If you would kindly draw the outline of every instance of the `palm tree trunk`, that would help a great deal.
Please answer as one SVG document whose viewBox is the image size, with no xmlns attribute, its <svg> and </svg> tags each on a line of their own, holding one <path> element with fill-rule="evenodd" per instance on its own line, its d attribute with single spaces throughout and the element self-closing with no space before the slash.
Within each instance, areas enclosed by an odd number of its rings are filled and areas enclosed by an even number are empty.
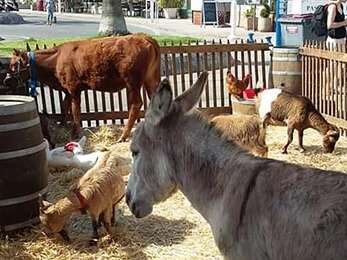
<svg viewBox="0 0 347 260">
<path fill-rule="evenodd" d="M 125 35 L 129 33 L 126 24 L 122 10 L 121 4 L 121 0 L 103 0 L 102 15 L 99 27 L 99 34 L 106 35 Z"/>
</svg>

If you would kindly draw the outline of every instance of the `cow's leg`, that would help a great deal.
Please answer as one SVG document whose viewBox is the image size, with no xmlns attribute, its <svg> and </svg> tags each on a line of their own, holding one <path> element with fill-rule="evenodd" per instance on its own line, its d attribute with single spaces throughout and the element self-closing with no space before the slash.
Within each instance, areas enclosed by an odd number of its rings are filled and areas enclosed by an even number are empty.
<svg viewBox="0 0 347 260">
<path fill-rule="evenodd" d="M 288 124 L 287 132 L 288 138 L 288 140 L 286 144 L 282 149 L 282 153 L 285 154 L 287 154 L 287 149 L 289 145 L 290 145 L 293 140 L 293 136 L 294 128 L 291 124 Z"/>
<path fill-rule="evenodd" d="M 65 97 L 64 97 L 62 110 L 63 118 L 62 124 L 66 126 L 69 119 L 69 114 L 71 114 L 72 105 L 71 102 L 72 102 L 71 95 L 69 93 L 65 93 Z"/>
<path fill-rule="evenodd" d="M 81 99 L 80 97 L 80 93 L 75 93 L 77 94 L 72 95 L 72 108 L 73 124 L 72 137 L 73 139 L 78 138 L 78 136 L 80 132 L 80 103 Z"/>
<path fill-rule="evenodd" d="M 135 88 L 135 89 L 129 92 L 128 97 L 129 113 L 128 122 L 124 129 L 123 128 L 123 132 L 121 136 L 118 140 L 118 142 L 121 142 L 126 141 L 130 134 L 131 130 L 134 125 L 135 121 L 138 119 L 140 111 L 141 108 L 143 103 L 141 97 L 140 92 L 140 88 Z"/>
<path fill-rule="evenodd" d="M 303 132 L 305 132 L 301 129 L 299 130 L 298 131 L 298 137 L 300 152 L 305 152 L 305 148 L 303 146 Z"/>
</svg>

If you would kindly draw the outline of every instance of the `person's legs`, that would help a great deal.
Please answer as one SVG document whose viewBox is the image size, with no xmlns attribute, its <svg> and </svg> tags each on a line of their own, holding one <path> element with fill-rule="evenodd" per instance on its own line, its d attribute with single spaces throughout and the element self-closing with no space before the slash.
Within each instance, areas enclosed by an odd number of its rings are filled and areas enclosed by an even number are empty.
<svg viewBox="0 0 347 260">
<path fill-rule="evenodd" d="M 53 21 L 53 11 L 50 9 L 48 9 L 48 24 L 50 24 L 51 25 Z"/>
</svg>

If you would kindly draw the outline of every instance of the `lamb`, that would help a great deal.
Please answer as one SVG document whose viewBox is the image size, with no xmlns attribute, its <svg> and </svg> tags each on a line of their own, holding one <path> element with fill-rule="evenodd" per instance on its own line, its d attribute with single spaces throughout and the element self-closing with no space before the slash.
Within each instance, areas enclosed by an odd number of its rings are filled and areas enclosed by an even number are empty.
<svg viewBox="0 0 347 260">
<path fill-rule="evenodd" d="M 257 115 L 223 115 L 214 117 L 211 121 L 212 124 L 223 132 L 223 136 L 230 140 L 232 140 L 240 146 L 255 155 L 266 158 L 268 153 L 268 148 L 265 141 L 266 137 L 266 130 L 263 126 L 261 121 Z"/>
<path fill-rule="evenodd" d="M 283 146 L 282 151 L 283 154 L 287 154 L 287 149 L 293 139 L 293 133 L 295 128 L 298 131 L 298 135 L 300 151 L 304 153 L 305 149 L 303 146 L 303 133 L 305 129 L 312 128 L 318 131 L 323 137 L 323 148 L 324 152 L 330 153 L 334 151 L 335 145 L 339 138 L 339 130 L 335 125 L 328 123 L 322 115 L 317 111 L 312 103 L 308 98 L 298 95 L 293 94 L 281 89 L 268 89 L 258 93 L 256 100 L 256 107 L 260 117 L 265 127 L 268 124 L 279 124 L 287 126 L 288 139 L 287 143 Z"/>
<path fill-rule="evenodd" d="M 60 233 L 65 240 L 70 241 L 69 237 L 65 229 L 65 224 L 72 214 L 80 211 L 83 213 L 88 212 L 92 219 L 93 235 L 91 243 L 96 243 L 99 237 L 98 230 L 99 224 L 103 224 L 109 234 L 112 234 L 111 226 L 114 222 L 114 214 L 115 206 L 123 199 L 125 192 L 125 184 L 120 172 L 129 165 L 123 165 L 123 158 L 112 158 L 118 162 L 118 167 L 107 167 L 99 168 L 97 165 L 88 171 L 79 180 L 77 184 L 73 185 L 67 195 L 53 204 L 46 201 L 41 201 L 40 214 L 40 218 L 45 234 Z"/>
<path fill-rule="evenodd" d="M 240 100 L 243 98 L 243 91 L 245 91 L 249 85 L 251 79 L 251 75 L 247 75 L 241 80 L 236 79 L 233 74 L 228 70 L 227 72 L 226 81 L 226 86 L 230 94 L 231 95 L 237 99 Z"/>
</svg>

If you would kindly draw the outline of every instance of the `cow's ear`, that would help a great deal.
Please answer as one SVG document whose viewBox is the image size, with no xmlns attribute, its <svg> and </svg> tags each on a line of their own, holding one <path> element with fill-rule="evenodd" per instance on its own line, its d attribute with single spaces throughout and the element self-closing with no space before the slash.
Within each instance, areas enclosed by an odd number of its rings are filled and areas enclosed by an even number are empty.
<svg viewBox="0 0 347 260">
<path fill-rule="evenodd" d="M 201 73 L 198 79 L 193 85 L 192 87 L 187 90 L 175 99 L 175 103 L 180 107 L 182 112 L 185 113 L 189 112 L 198 102 L 201 96 L 202 92 L 205 87 L 207 83 L 208 77 L 208 72 L 206 71 L 202 73 Z"/>
<path fill-rule="evenodd" d="M 146 112 L 145 117 L 146 121 L 153 125 L 156 125 L 160 123 L 162 119 L 166 117 L 166 116 L 169 112 L 172 102 L 173 96 L 170 84 L 168 79 L 163 79 L 160 83 L 158 88 L 157 90 L 152 97 L 149 107 L 149 108 Z"/>
</svg>

